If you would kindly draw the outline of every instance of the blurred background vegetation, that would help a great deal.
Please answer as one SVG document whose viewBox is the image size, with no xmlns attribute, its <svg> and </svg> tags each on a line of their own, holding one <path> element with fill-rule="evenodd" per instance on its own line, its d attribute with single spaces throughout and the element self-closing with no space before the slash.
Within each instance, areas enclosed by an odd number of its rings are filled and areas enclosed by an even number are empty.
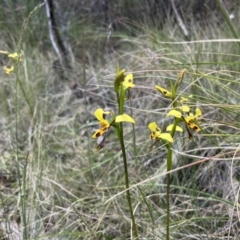
<svg viewBox="0 0 240 240">
<path fill-rule="evenodd" d="M 57 0 L 53 3 L 57 29 L 68 51 L 60 55 L 67 60 L 62 65 L 49 37 L 49 25 L 45 6 L 41 7 L 29 20 L 23 40 L 24 60 L 19 66 L 19 87 L 13 74 L 9 76 L 5 74 L 3 68 L 0 74 L 1 87 L 0 124 L 1 133 L 0 148 L 1 153 L 0 166 L 1 200 L 0 217 L 0 239 L 131 239 L 130 218 L 124 193 L 114 196 L 124 190 L 123 164 L 116 137 L 110 132 L 104 149 L 99 152 L 93 151 L 96 144 L 91 137 L 98 124 L 93 115 L 96 108 L 115 109 L 116 101 L 113 91 L 113 81 L 117 64 L 133 73 L 136 86 L 131 92 L 131 98 L 126 109 L 136 120 L 135 131 L 126 125 L 125 133 L 131 185 L 139 184 L 131 189 L 134 208 L 140 239 L 165 239 L 165 220 L 166 214 L 165 189 L 166 153 L 161 144 L 149 151 L 150 144 L 148 122 L 155 121 L 164 129 L 170 121 L 165 116 L 170 103 L 154 90 L 155 84 L 170 89 L 170 81 L 175 81 L 181 69 L 187 69 L 181 88 L 181 95 L 193 94 L 192 106 L 201 108 L 203 113 L 202 126 L 203 130 L 190 141 L 186 135 L 176 136 L 174 147 L 174 169 L 178 169 L 172 176 L 171 238 L 177 239 L 239 239 L 239 219 L 239 148 L 240 134 L 239 127 L 240 55 L 239 46 L 215 0 L 123 0 L 119 1 L 101 0 Z M 23 23 L 33 9 L 42 2 L 38 0 L 1 0 L 0 5 L 0 50 L 15 52 L 20 38 Z M 224 0 L 223 5 L 235 29 L 239 32 L 240 7 L 239 0 Z M 0 67 L 11 64 L 5 55 L 0 55 Z M 204 162 L 191 167 L 184 167 L 199 160 Z"/>
<path fill-rule="evenodd" d="M 164 29 L 164 25 L 171 23 L 177 27 L 178 23 L 176 13 L 174 13 L 173 4 L 176 8 L 178 13 L 189 32 L 189 38 L 194 40 L 194 33 L 195 29 L 192 28 L 192 24 L 196 24 L 200 32 L 204 33 L 208 27 L 224 24 L 224 20 L 217 6 L 216 1 L 202 0 L 176 0 L 172 1 L 166 0 L 124 0 L 120 1 L 98 0 L 82 1 L 71 0 L 70 2 L 58 0 L 54 4 L 56 18 L 58 22 L 66 22 L 71 43 L 75 47 L 80 47 L 82 35 L 88 36 L 82 32 L 84 29 L 94 28 L 96 35 L 100 35 L 104 38 L 110 24 L 113 31 L 122 31 L 127 35 L 135 36 L 149 27 L 160 32 Z M 19 36 L 15 36 L 11 40 L 7 34 L 13 31 L 19 32 L 23 22 L 36 5 L 42 2 L 37 0 L 9 1 L 2 0 L 1 3 L 1 28 L 3 32 L 2 38 L 7 46 L 13 47 Z M 43 51 L 47 51 L 51 46 L 48 35 L 47 22 L 45 8 L 42 8 L 30 22 L 28 26 L 26 41 L 29 47 L 38 47 Z M 238 0 L 225 0 L 224 5 L 229 13 L 234 15 L 236 20 L 238 17 Z"/>
</svg>

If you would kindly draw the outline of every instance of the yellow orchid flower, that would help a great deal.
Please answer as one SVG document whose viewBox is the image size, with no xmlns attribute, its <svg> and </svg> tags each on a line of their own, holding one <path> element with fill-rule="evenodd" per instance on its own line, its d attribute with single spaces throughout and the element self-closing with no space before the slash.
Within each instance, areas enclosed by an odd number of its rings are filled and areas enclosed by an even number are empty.
<svg viewBox="0 0 240 240">
<path fill-rule="evenodd" d="M 109 111 L 104 112 L 102 108 L 97 109 L 94 113 L 95 117 L 98 119 L 100 127 L 100 129 L 99 129 L 93 134 L 92 138 L 97 138 L 104 134 L 109 128 L 110 126 L 110 122 L 105 119 L 105 115 L 112 113 Z"/>
<path fill-rule="evenodd" d="M 93 135 L 92 138 L 97 138 L 101 136 L 105 133 L 107 132 L 111 125 L 112 126 L 115 122 L 117 123 L 122 122 L 126 122 L 135 123 L 135 121 L 133 118 L 126 114 L 119 115 L 117 116 L 111 121 L 106 120 L 105 117 L 106 114 L 112 114 L 113 117 L 114 115 L 112 112 L 108 111 L 103 111 L 103 110 L 101 107 L 94 112 L 95 117 L 98 119 L 100 127 Z"/>
<path fill-rule="evenodd" d="M 22 59 L 22 54 L 19 54 L 15 52 L 16 53 L 9 53 L 8 51 L 4 51 L 0 50 L 0 53 L 8 55 L 8 57 L 12 59 L 13 60 L 20 61 L 21 63 Z"/>
<path fill-rule="evenodd" d="M 104 147 L 105 141 L 107 137 L 107 133 L 109 128 L 112 126 L 117 127 L 116 124 L 117 123 L 122 122 L 126 122 L 135 123 L 135 121 L 133 118 L 126 114 L 122 114 L 115 117 L 114 113 L 110 111 L 104 111 L 101 107 L 94 112 L 95 117 L 98 119 L 100 127 L 92 136 L 92 138 L 97 138 L 97 147 L 94 149 L 97 150 L 97 151 Z M 110 121 L 106 120 L 104 116 L 108 114 L 111 114 L 112 118 Z"/>
<path fill-rule="evenodd" d="M 172 93 L 169 91 L 161 87 L 156 85 L 155 87 L 159 92 L 165 96 L 165 97 L 170 98 L 172 97 Z"/>
<path fill-rule="evenodd" d="M 161 140 L 159 139 L 165 140 L 172 143 L 173 141 L 173 140 L 172 136 L 168 133 L 161 133 L 161 130 L 156 123 L 157 122 L 153 122 L 148 125 L 148 126 L 151 132 L 151 136 L 150 134 L 151 139 L 156 140 Z"/>
<path fill-rule="evenodd" d="M 183 113 L 187 113 L 190 112 L 190 107 L 186 105 L 182 105 L 184 106 L 180 107 L 180 111 L 174 109 L 169 112 L 168 112 L 167 116 L 172 116 L 178 118 L 182 118 L 183 114 Z"/>
<path fill-rule="evenodd" d="M 8 75 L 12 72 L 14 71 L 14 66 L 12 66 L 9 68 L 5 66 L 4 67 L 5 73 Z"/>
<path fill-rule="evenodd" d="M 15 61 L 17 61 L 21 62 L 22 60 L 22 54 L 19 54 L 15 52 L 16 53 L 12 53 L 8 54 L 8 57 Z"/>
<path fill-rule="evenodd" d="M 169 112 L 168 112 L 167 116 L 172 116 L 178 118 L 182 118 L 183 116 L 182 112 L 185 113 L 189 113 L 191 110 L 189 106 L 185 105 L 184 105 L 181 107 L 180 108 L 181 111 L 176 110 L 174 109 Z M 189 115 L 189 118 L 191 115 L 191 118 L 195 118 L 199 116 L 201 116 L 201 111 L 198 107 L 195 111 L 196 111 L 196 113 L 194 116 L 191 112 Z"/>
<path fill-rule="evenodd" d="M 192 129 L 198 132 L 202 129 L 198 126 L 199 123 L 198 118 L 201 117 L 202 113 L 200 109 L 198 108 L 196 108 L 195 113 L 195 115 L 194 115 L 191 113 L 187 116 L 184 118 L 188 126 Z"/>
<path fill-rule="evenodd" d="M 123 87 L 124 85 L 125 89 L 131 88 L 135 86 L 135 84 L 133 84 L 133 75 L 134 74 L 130 73 L 126 75 L 123 82 Z"/>
<path fill-rule="evenodd" d="M 198 120 L 196 119 L 202 115 L 202 114 L 201 110 L 198 108 L 197 107 L 195 111 L 195 115 L 192 113 L 190 113 L 187 117 L 186 115 L 185 120 L 187 123 L 192 122 L 195 120 Z"/>
<path fill-rule="evenodd" d="M 181 118 L 184 119 L 188 126 L 192 129 L 198 132 L 202 129 L 198 126 L 199 124 L 198 118 L 203 114 L 199 108 L 196 108 L 195 112 L 195 116 L 193 113 L 188 113 L 190 112 L 190 108 L 187 106 L 182 106 L 180 109 L 182 110 L 180 111 L 174 109 L 170 111 L 167 115 L 168 116 L 172 116 L 181 119 Z M 187 116 L 183 114 L 185 112 L 189 114 Z"/>
</svg>

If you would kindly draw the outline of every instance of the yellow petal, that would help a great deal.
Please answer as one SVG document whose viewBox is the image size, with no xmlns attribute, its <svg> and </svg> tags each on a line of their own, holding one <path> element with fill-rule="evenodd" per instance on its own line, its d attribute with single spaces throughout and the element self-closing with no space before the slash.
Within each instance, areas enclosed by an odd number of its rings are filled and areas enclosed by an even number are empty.
<svg viewBox="0 0 240 240">
<path fill-rule="evenodd" d="M 199 132 L 201 129 L 199 126 L 193 123 L 188 124 L 189 127 L 197 132 Z"/>
<path fill-rule="evenodd" d="M 167 127 L 166 131 L 171 131 L 173 127 L 173 124 L 171 124 Z M 176 131 L 183 132 L 183 129 L 181 127 L 177 126 L 176 127 Z"/>
<path fill-rule="evenodd" d="M 168 133 L 161 133 L 160 136 L 161 139 L 166 140 L 167 140 L 167 141 L 172 143 L 173 141 L 173 140 L 172 136 Z"/>
<path fill-rule="evenodd" d="M 104 112 L 102 108 L 100 108 L 98 109 L 94 112 L 95 117 L 100 121 L 100 122 L 104 120 L 105 119 L 104 116 L 106 114 L 110 114 L 110 111 L 108 111 Z"/>
<path fill-rule="evenodd" d="M 151 138 L 151 139 L 155 140 L 159 140 L 160 138 L 161 132 L 159 131 L 154 131 L 156 132 L 152 132 L 150 136 Z"/>
<path fill-rule="evenodd" d="M 190 109 L 187 105 L 183 105 L 180 109 L 181 109 L 181 111 L 185 112 L 189 112 L 190 110 Z"/>
<path fill-rule="evenodd" d="M 153 132 L 154 130 L 155 132 L 158 127 L 159 126 L 155 123 L 157 122 L 151 122 L 148 126 L 150 130 L 151 131 Z"/>
<path fill-rule="evenodd" d="M 99 122 L 100 128 L 104 131 L 110 127 L 110 124 L 107 120 L 103 119 L 103 120 Z"/>
<path fill-rule="evenodd" d="M 136 86 L 133 84 L 133 74 L 131 73 L 127 75 L 124 79 L 124 80 L 123 84 L 126 89 Z"/>
<path fill-rule="evenodd" d="M 159 139 L 161 134 L 161 130 L 156 123 L 157 122 L 153 122 L 148 125 L 148 126 L 151 132 L 151 136 L 150 134 L 151 139 L 156 140 L 154 139 Z"/>
<path fill-rule="evenodd" d="M 92 138 L 97 138 L 104 134 L 108 129 L 102 130 L 104 129 L 98 129 L 92 136 Z"/>
<path fill-rule="evenodd" d="M 115 118 L 115 122 L 128 122 L 135 123 L 135 120 L 133 118 L 126 114 L 121 114 L 123 115 L 119 115 Z"/>
<path fill-rule="evenodd" d="M 182 113 L 179 111 L 175 110 L 171 110 L 167 115 L 168 116 L 173 116 L 177 118 L 181 118 L 182 117 Z"/>
<path fill-rule="evenodd" d="M 196 108 L 196 112 L 195 117 L 200 117 L 202 114 L 201 110 L 198 108 Z"/>
<path fill-rule="evenodd" d="M 167 127 L 166 131 L 171 131 L 173 127 L 173 124 L 171 124 Z"/>
<path fill-rule="evenodd" d="M 14 71 L 14 66 L 13 66 L 9 68 L 5 66 L 4 67 L 5 73 L 9 75 L 10 73 Z"/>
<path fill-rule="evenodd" d="M 183 129 L 181 127 L 177 126 L 176 129 L 176 131 L 183 132 Z"/>
<path fill-rule="evenodd" d="M 192 116 L 187 116 L 184 118 L 187 123 L 188 124 L 194 121 L 194 117 Z"/>
<path fill-rule="evenodd" d="M 172 97 L 172 93 L 165 89 L 161 87 L 156 85 L 155 88 L 159 91 L 166 97 L 171 98 Z"/>
</svg>

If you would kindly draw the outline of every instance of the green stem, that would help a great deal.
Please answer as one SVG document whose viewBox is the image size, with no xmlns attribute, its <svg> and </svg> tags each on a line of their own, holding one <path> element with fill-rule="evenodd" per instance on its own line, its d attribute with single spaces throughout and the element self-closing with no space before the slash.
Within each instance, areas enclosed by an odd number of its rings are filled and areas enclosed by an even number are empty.
<svg viewBox="0 0 240 240">
<path fill-rule="evenodd" d="M 119 123 L 119 128 L 117 128 L 119 139 L 119 140 L 121 147 L 123 159 L 124 165 L 125 184 L 126 190 L 126 195 L 128 203 L 128 205 L 131 217 L 132 223 L 133 232 L 135 239 L 139 239 L 138 236 L 137 227 L 135 221 L 132 205 L 131 197 L 129 187 L 128 169 L 127 162 L 126 154 L 125 149 L 123 134 L 123 128 L 122 123 Z"/>
<path fill-rule="evenodd" d="M 132 202 L 129 187 L 128 168 L 126 154 L 124 141 L 123 132 L 123 124 L 121 123 L 120 122 L 117 128 L 116 127 L 118 137 L 121 147 L 124 165 L 125 184 L 127 201 L 128 201 L 128 205 L 131 217 L 132 223 L 133 234 L 135 239 L 138 239 L 138 235 L 137 228 L 135 221 L 132 205 Z M 119 115 L 123 114 L 124 107 L 125 93 L 123 85 L 122 86 L 122 82 L 119 89 L 119 94 L 117 94 L 118 101 Z"/>
<path fill-rule="evenodd" d="M 167 175 L 167 185 L 166 200 L 167 206 L 166 225 L 166 239 L 169 240 L 170 240 L 170 194 L 171 180 L 171 176 L 169 172 Z M 172 144 L 170 143 L 166 146 L 167 148 L 167 172 L 171 171 L 172 169 Z M 178 102 L 177 104 L 176 97 L 176 92 L 181 80 L 183 79 L 179 79 L 174 87 L 172 83 L 172 94 L 173 108 L 177 108 Z M 170 133 L 173 139 L 176 129 L 176 128 L 180 121 L 178 118 L 175 118 L 174 124 L 172 129 Z M 183 78 L 183 75 L 182 76 Z"/>
<path fill-rule="evenodd" d="M 21 168 L 20 166 L 18 152 L 19 154 L 19 147 L 18 143 L 19 139 L 18 134 L 18 109 L 19 111 L 18 104 L 18 83 L 20 83 L 21 90 L 24 90 L 22 86 L 21 82 L 18 75 L 18 66 L 16 63 L 16 94 L 15 105 L 16 109 L 15 118 L 15 126 L 16 148 L 16 160 L 18 177 L 18 181 L 20 192 L 19 190 L 20 198 L 21 211 L 23 226 L 23 237 L 24 239 L 28 239 L 27 225 L 26 210 L 26 165 L 24 167 L 23 174 L 23 178 L 21 178 Z M 22 92 L 25 94 L 25 91 Z"/>
<path fill-rule="evenodd" d="M 171 177 L 169 172 L 167 175 L 167 191 L 166 195 L 167 207 L 167 211 L 166 228 L 166 239 L 169 240 L 170 240 L 170 193 Z M 167 171 L 170 171 L 172 168 L 172 152 L 171 145 L 170 142 L 167 148 Z"/>
<path fill-rule="evenodd" d="M 25 90 L 21 81 L 17 75 L 16 80 L 17 78 L 17 83 L 18 83 L 20 87 L 26 101 L 30 111 L 31 117 L 33 117 L 33 110 L 29 99 L 28 98 L 27 94 Z"/>
<path fill-rule="evenodd" d="M 170 192 L 171 180 L 171 176 L 169 172 L 167 175 L 167 189 L 166 196 L 167 208 L 166 225 L 166 239 L 169 240 L 170 240 Z M 167 172 L 171 171 L 172 169 L 172 145 L 170 142 L 167 146 Z M 177 125 L 178 125 L 180 120 L 177 118 L 175 118 L 174 124 L 172 129 L 171 133 L 170 133 L 173 138 L 176 130 Z"/>
</svg>

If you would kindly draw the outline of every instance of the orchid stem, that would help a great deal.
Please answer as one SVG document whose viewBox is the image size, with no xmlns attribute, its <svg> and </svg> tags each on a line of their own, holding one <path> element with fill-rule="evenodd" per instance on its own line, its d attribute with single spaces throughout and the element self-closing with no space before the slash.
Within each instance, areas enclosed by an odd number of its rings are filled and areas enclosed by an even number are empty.
<svg viewBox="0 0 240 240">
<path fill-rule="evenodd" d="M 125 147 L 123 133 L 123 126 L 122 122 L 120 122 L 117 129 L 118 133 L 117 135 L 118 135 L 119 140 L 122 152 L 122 154 L 124 165 L 125 184 L 127 201 L 128 201 L 128 205 L 131 217 L 132 222 L 132 226 L 133 234 L 135 239 L 139 239 L 138 236 L 137 227 L 135 221 L 132 205 L 132 202 L 129 187 L 129 186 L 128 167 L 127 162 Z M 122 115 L 123 113 L 124 107 L 125 93 L 123 85 L 122 86 L 122 82 L 119 91 L 118 95 L 117 93 L 118 101 L 119 115 Z"/>
<path fill-rule="evenodd" d="M 125 147 L 123 135 L 123 128 L 122 123 L 119 123 L 119 128 L 117 128 L 119 140 L 121 146 L 122 154 L 124 165 L 125 184 L 126 190 L 126 195 L 128 203 L 128 205 L 131 217 L 132 223 L 133 234 L 135 239 L 139 239 L 138 236 L 137 227 L 135 221 L 135 219 L 132 206 L 132 202 L 129 188 L 129 184 L 128 171 L 127 160 L 126 156 Z"/>
<path fill-rule="evenodd" d="M 170 197 L 171 179 L 171 174 L 169 173 L 167 173 L 167 180 L 166 199 L 167 206 L 166 223 L 166 240 L 170 240 Z M 172 145 L 170 142 L 167 146 L 166 144 L 167 150 L 167 172 L 171 171 L 172 169 Z M 176 92 L 179 85 L 182 80 L 183 75 L 182 73 L 181 79 L 178 80 L 175 86 L 172 85 L 172 94 L 173 108 L 177 108 L 178 102 L 177 104 L 176 97 Z M 176 128 L 179 123 L 180 119 L 176 118 L 175 119 L 172 129 L 170 133 L 172 137 L 173 138 L 176 131 Z"/>
<path fill-rule="evenodd" d="M 171 177 L 170 173 L 167 174 L 167 191 L 166 195 L 167 209 L 166 229 L 166 239 L 169 240 L 170 240 L 170 191 L 171 181 Z M 168 172 L 172 169 L 172 152 L 171 145 L 170 142 L 167 148 L 167 172 Z"/>
</svg>

